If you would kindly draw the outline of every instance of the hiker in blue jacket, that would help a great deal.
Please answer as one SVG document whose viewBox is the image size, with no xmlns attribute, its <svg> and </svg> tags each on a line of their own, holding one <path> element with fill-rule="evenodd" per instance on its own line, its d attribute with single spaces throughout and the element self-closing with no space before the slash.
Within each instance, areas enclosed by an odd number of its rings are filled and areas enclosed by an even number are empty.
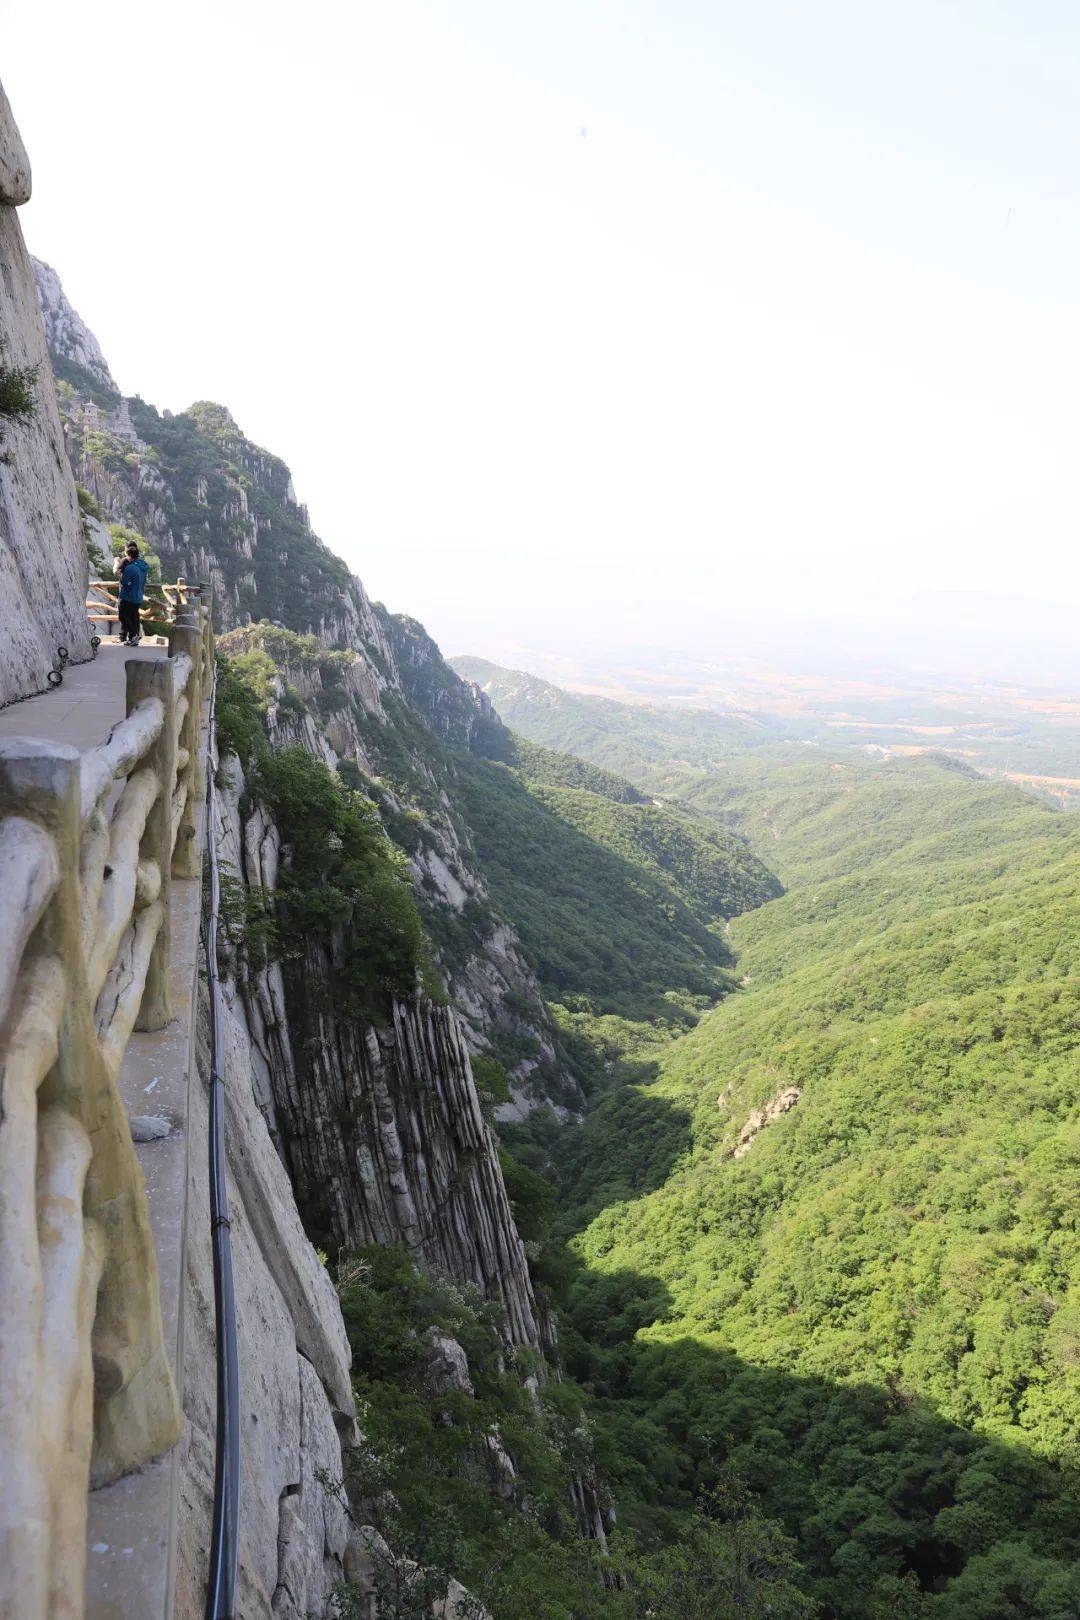
<svg viewBox="0 0 1080 1620">
<path fill-rule="evenodd" d="M 137 646 L 140 640 L 141 628 L 139 610 L 143 602 L 146 583 L 149 571 L 147 563 L 140 557 L 138 545 L 133 541 L 129 541 L 125 549 L 125 557 L 118 567 L 120 584 L 118 605 L 121 643 Z"/>
</svg>

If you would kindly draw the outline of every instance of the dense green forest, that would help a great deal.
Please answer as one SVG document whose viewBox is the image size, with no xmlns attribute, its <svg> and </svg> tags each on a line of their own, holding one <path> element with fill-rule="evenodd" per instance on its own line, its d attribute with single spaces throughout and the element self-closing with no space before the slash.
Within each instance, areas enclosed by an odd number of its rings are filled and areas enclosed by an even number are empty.
<svg viewBox="0 0 1080 1620">
<path fill-rule="evenodd" d="M 733 926 L 745 986 L 680 1041 L 625 1069 L 582 1128 L 565 1133 L 555 1153 L 564 1249 L 548 1249 L 549 1279 L 565 1308 L 568 1368 L 597 1398 L 598 1453 L 631 1524 L 662 1532 L 700 1493 L 733 1474 L 797 1540 L 807 1588 L 825 1614 L 860 1620 L 886 1615 L 1061 1617 L 1080 1613 L 1076 1432 L 1080 1405 L 1080 1258 L 1076 1230 L 1080 1164 L 1080 982 L 1080 822 L 950 768 L 801 762 L 764 771 L 756 759 L 740 784 L 724 787 L 722 809 L 772 854 L 790 892 Z M 784 1095 L 796 1098 L 733 1156 L 753 1112 Z"/>
<path fill-rule="evenodd" d="M 538 775 L 533 754 L 528 775 L 513 768 L 461 756 L 455 764 L 456 796 L 496 902 L 517 928 L 551 999 L 580 1011 L 648 1022 L 685 1024 L 730 985 L 731 952 L 723 937 L 723 921 L 778 891 L 775 880 L 737 837 L 690 816 L 646 804 L 628 804 L 585 788 L 567 787 Z"/>
<path fill-rule="evenodd" d="M 764 1620 L 808 1620 L 814 1605 L 801 1589 L 793 1540 L 741 1490 L 722 1489 L 704 1496 L 677 1536 L 647 1541 L 615 1530 L 604 1547 L 585 1532 L 575 1506 L 583 1489 L 597 1489 L 588 1393 L 568 1380 L 537 1379 L 526 1352 L 509 1367 L 497 1309 L 463 1286 L 424 1276 L 401 1248 L 372 1247 L 341 1262 L 336 1276 L 354 1360 L 364 1443 L 346 1454 L 345 1479 L 324 1481 L 329 1491 L 345 1486 L 351 1510 L 381 1533 L 372 1571 L 379 1612 L 390 1620 L 426 1620 L 448 1596 L 453 1578 L 468 1584 L 459 1620 Z M 341 1620 L 367 1620 L 366 1599 L 344 1586 L 337 1597 Z M 447 1335 L 458 1360 L 432 1376 L 431 1345 Z"/>
</svg>

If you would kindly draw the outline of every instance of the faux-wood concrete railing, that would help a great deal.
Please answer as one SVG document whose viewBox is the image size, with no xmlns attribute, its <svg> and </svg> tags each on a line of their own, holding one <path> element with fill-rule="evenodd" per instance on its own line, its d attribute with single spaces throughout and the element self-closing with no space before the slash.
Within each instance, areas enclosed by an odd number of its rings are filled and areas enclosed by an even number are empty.
<svg viewBox="0 0 1080 1620">
<path fill-rule="evenodd" d="M 131 1031 L 160 1029 L 168 1022 L 171 877 L 197 877 L 196 807 L 201 791 L 201 706 L 210 650 L 209 599 L 183 610 L 171 632 L 169 656 L 126 661 L 126 714 L 102 744 L 85 752 L 27 737 L 0 742 L 0 1615 L 3 1620 L 75 1620 L 83 1611 L 87 1492 L 165 1453 L 180 1434 L 180 1410 L 162 1330 L 158 1277 L 145 1185 L 116 1081 Z"/>
<path fill-rule="evenodd" d="M 202 588 L 181 578 L 174 582 L 148 583 L 144 601 L 140 606 L 141 621 L 171 620 L 198 601 Z M 87 617 L 95 629 L 108 631 L 110 624 L 119 627 L 118 604 L 120 584 L 119 579 L 89 581 L 86 602 Z"/>
</svg>

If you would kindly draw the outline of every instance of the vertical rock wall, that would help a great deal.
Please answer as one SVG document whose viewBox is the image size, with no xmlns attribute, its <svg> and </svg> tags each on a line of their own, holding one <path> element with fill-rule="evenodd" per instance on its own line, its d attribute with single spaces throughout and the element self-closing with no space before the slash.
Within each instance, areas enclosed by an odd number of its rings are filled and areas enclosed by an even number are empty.
<svg viewBox="0 0 1080 1620">
<path fill-rule="evenodd" d="M 30 167 L 5 94 L 0 92 L 0 366 L 35 368 L 33 416 L 28 422 L 0 420 L 0 705 L 45 688 L 60 645 L 66 646 L 75 661 L 90 656 L 89 633 L 85 610 L 87 574 L 85 546 L 73 478 L 68 465 L 33 272 L 16 211 L 30 196 Z"/>
<path fill-rule="evenodd" d="M 511 1340 L 540 1350 L 540 1330 L 522 1242 L 514 1224 L 492 1135 L 483 1119 L 462 1032 L 453 1011 L 421 1002 L 394 1006 L 392 1024 L 381 1028 L 355 1026 L 336 1018 L 324 1003 L 308 1009 L 292 1075 L 274 1074 L 277 1116 L 300 1205 L 310 1225 L 322 1226 L 338 1245 L 404 1242 L 429 1270 L 469 1282 L 504 1306 Z M 313 987 L 319 984 L 318 963 L 308 963 Z M 315 990 L 308 1001 L 322 1001 Z"/>
<path fill-rule="evenodd" d="M 541 1350 L 541 1331 L 522 1244 L 513 1221 L 493 1140 L 483 1119 L 461 1030 L 450 1010 L 419 1005 L 396 1008 L 391 1025 L 378 1031 L 336 1018 L 317 991 L 329 965 L 315 953 L 288 988 L 278 964 L 228 977 L 223 1052 L 227 1097 L 226 1139 L 240 1343 L 242 1486 L 239 1616 L 327 1620 L 333 1588 L 357 1559 L 358 1532 L 325 1482 L 342 1479 L 342 1445 L 355 1437 L 348 1345 L 335 1289 L 302 1224 L 342 1245 L 403 1242 L 429 1270 L 467 1281 L 504 1306 L 511 1341 Z M 195 1084 L 189 1110 L 188 1266 L 184 1306 L 184 1452 L 181 1469 L 175 1620 L 200 1620 L 210 1544 L 215 1428 L 215 1339 L 206 1161 L 208 1098 L 201 1077 Z M 220 774 L 218 845 L 224 872 L 272 890 L 277 876 L 277 833 L 257 806 L 240 815 L 244 783 L 235 759 Z M 200 1075 L 208 1070 L 204 1028 Z"/>
<path fill-rule="evenodd" d="M 223 1053 L 227 1096 L 226 1141 L 240 1364 L 241 1507 L 238 1612 L 241 1620 L 321 1620 L 333 1613 L 329 1592 L 342 1578 L 350 1527 L 342 1506 L 322 1481 L 342 1479 L 342 1442 L 354 1433 L 349 1348 L 333 1283 L 302 1229 L 287 1173 L 274 1149 L 252 1090 L 251 1042 L 241 1007 L 233 1003 L 226 1014 Z M 178 1503 L 179 1535 L 174 1620 L 200 1620 L 204 1612 L 213 1496 L 216 1419 L 216 1344 L 207 1176 L 208 1112 L 205 1006 L 202 1048 L 189 1106 L 189 1174 L 183 1335 L 185 1428 Z"/>
<path fill-rule="evenodd" d="M 374 1243 L 404 1243 L 427 1269 L 471 1284 L 504 1307 L 510 1340 L 542 1351 L 545 1333 L 539 1318 L 523 1247 L 509 1204 L 494 1138 L 482 1114 L 462 1026 L 453 1010 L 421 1001 L 394 1007 L 391 1021 L 377 1029 L 342 1016 L 326 988 L 333 972 L 330 953 L 319 950 L 290 965 L 287 979 L 278 964 L 240 974 L 237 992 L 250 1040 L 252 1086 L 271 1133 L 288 1168 L 307 1230 L 329 1246 L 353 1247 Z M 227 789 L 221 796 L 225 824 L 222 845 L 228 866 L 248 887 L 272 891 L 277 882 L 278 834 L 257 806 L 240 815 L 245 785 L 234 758 L 226 766 Z"/>
</svg>

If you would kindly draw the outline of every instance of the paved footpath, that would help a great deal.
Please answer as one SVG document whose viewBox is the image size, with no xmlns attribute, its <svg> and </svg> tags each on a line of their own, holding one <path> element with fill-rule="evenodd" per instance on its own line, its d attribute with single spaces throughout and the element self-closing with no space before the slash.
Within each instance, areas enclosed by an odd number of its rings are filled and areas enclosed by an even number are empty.
<svg viewBox="0 0 1080 1620">
<path fill-rule="evenodd" d="M 167 646 L 150 644 L 133 650 L 113 642 L 104 642 L 94 660 L 66 669 L 61 686 L 0 709 L 0 740 L 15 736 L 38 737 L 84 750 L 104 741 L 113 725 L 125 716 L 125 661 L 167 657 Z"/>
<path fill-rule="evenodd" d="M 156 1245 L 166 1341 L 179 1384 L 182 1372 L 182 1310 L 183 1246 L 187 1175 L 188 1088 L 194 1069 L 195 982 L 201 886 L 198 880 L 172 880 L 170 989 L 175 1017 L 162 1031 L 132 1033 L 119 1076 L 119 1089 L 130 1117 L 152 1116 L 166 1135 L 135 1144 L 146 1180 L 151 1223 Z M 172 1611 L 175 1507 L 181 1444 L 163 1459 L 108 1486 L 89 1493 L 86 1620 L 164 1620 Z M 134 650 L 106 640 L 92 661 L 66 669 L 61 687 L 0 709 L 0 741 L 19 736 L 35 737 L 85 750 L 102 742 L 125 713 L 126 661 L 167 658 L 167 645 L 152 642 Z"/>
</svg>

